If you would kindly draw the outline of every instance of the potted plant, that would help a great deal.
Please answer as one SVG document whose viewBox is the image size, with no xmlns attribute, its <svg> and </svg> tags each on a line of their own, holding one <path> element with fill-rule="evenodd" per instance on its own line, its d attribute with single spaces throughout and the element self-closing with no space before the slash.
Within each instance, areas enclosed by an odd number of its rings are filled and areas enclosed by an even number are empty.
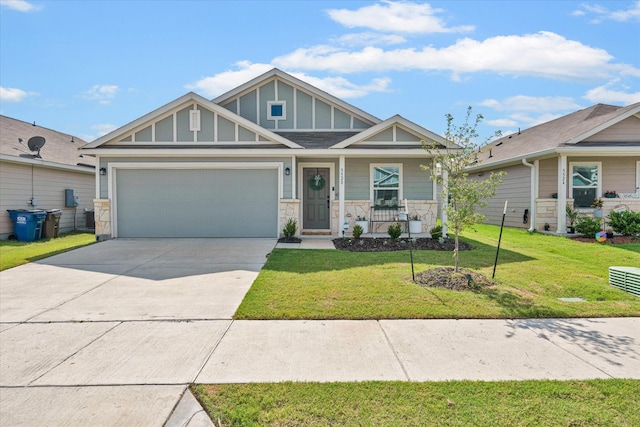
<svg viewBox="0 0 640 427">
<path fill-rule="evenodd" d="M 422 222 L 419 215 L 414 215 L 410 217 L 409 222 L 409 232 L 413 234 L 417 234 L 422 233 Z"/>
<path fill-rule="evenodd" d="M 575 209 L 571 206 L 567 205 L 566 208 L 566 215 L 569 221 L 569 223 L 567 231 L 570 235 L 575 233 L 575 223 L 577 220 L 579 216 L 579 211 Z"/>
<path fill-rule="evenodd" d="M 617 198 L 618 196 L 617 192 L 614 190 L 607 190 L 606 192 L 605 190 L 604 197 L 607 198 Z"/>
<path fill-rule="evenodd" d="M 362 233 L 366 234 L 367 233 L 368 233 L 369 222 L 367 221 L 366 217 L 362 216 L 357 216 L 355 223 L 355 225 L 360 226 L 362 229 Z"/>
<path fill-rule="evenodd" d="M 596 198 L 590 207 L 594 208 L 594 217 L 597 218 L 601 218 L 603 217 L 603 213 L 602 206 L 603 208 L 603 203 L 602 199 L 598 198 Z"/>
</svg>

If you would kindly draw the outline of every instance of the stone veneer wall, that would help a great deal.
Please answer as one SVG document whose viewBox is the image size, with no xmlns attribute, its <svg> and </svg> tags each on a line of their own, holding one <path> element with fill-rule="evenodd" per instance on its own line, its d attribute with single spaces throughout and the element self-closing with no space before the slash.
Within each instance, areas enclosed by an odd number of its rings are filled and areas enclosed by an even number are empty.
<svg viewBox="0 0 640 427">
<path fill-rule="evenodd" d="M 93 202 L 94 206 L 95 228 L 96 239 L 100 241 L 107 240 L 112 238 L 111 219 L 111 204 L 109 199 L 94 199 Z"/>
<path fill-rule="evenodd" d="M 299 199 L 280 199 L 279 216 L 279 222 L 281 230 L 279 230 L 279 235 L 282 236 L 282 229 L 291 217 L 297 221 L 297 227 L 296 236 L 299 236 L 301 228 L 302 223 L 302 219 L 300 216 L 300 205 L 301 203 Z"/>
<path fill-rule="evenodd" d="M 536 199 L 536 230 L 543 231 L 545 222 L 550 225 L 550 231 L 557 231 L 557 199 Z M 640 198 L 602 198 L 603 204 L 603 218 L 606 220 L 607 215 L 615 209 L 622 207 L 631 211 L 640 212 Z M 593 208 L 579 209 L 584 214 L 593 217 Z M 567 206 L 573 206 L 573 199 L 567 199 Z"/>
<path fill-rule="evenodd" d="M 418 215 L 422 221 L 422 233 L 428 233 L 430 229 L 436 225 L 436 221 L 438 208 L 438 202 L 431 200 L 417 200 L 413 201 L 409 200 L 407 204 L 409 217 Z M 370 220 L 371 200 L 345 200 L 345 219 L 349 224 L 349 228 L 344 235 L 350 234 L 353 229 L 357 217 L 363 217 Z M 332 235 L 341 235 L 343 228 L 343 222 L 339 218 L 339 201 L 335 200 L 332 203 L 331 215 L 332 214 L 331 228 Z M 379 223 L 375 230 L 368 230 L 378 233 L 386 233 L 386 228 L 389 224 L 382 227 L 383 223 Z"/>
</svg>

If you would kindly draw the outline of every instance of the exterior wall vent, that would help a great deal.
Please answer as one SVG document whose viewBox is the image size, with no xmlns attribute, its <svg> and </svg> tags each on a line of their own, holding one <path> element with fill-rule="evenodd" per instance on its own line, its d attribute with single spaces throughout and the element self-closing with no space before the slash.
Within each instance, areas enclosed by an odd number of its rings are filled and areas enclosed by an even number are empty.
<svg viewBox="0 0 640 427">
<path fill-rule="evenodd" d="M 640 297 L 640 268 L 630 267 L 613 266 L 609 268 L 609 284 L 634 295 Z"/>
<path fill-rule="evenodd" d="M 200 110 L 191 110 L 189 111 L 190 115 L 190 131 L 197 131 L 197 132 L 201 131 L 201 117 Z"/>
</svg>

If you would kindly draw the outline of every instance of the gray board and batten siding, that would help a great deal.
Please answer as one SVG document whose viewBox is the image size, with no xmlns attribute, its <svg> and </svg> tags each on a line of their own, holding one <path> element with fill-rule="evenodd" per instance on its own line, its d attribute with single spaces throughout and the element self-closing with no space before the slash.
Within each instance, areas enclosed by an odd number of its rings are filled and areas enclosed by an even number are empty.
<svg viewBox="0 0 640 427">
<path fill-rule="evenodd" d="M 365 119 L 345 111 L 320 99 L 320 98 L 301 89 L 290 85 L 280 80 L 275 79 L 259 87 L 237 97 L 225 103 L 223 107 L 267 129 L 276 130 L 352 130 L 360 131 L 368 128 L 373 125 Z M 283 119 L 275 120 L 268 119 L 268 104 L 273 101 L 284 101 L 284 110 Z"/>
</svg>

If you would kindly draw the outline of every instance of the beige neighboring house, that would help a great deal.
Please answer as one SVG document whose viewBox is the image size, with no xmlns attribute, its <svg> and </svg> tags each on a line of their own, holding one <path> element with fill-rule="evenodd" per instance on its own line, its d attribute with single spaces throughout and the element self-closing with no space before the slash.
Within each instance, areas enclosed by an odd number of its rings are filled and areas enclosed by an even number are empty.
<svg viewBox="0 0 640 427">
<path fill-rule="evenodd" d="M 551 232 L 562 234 L 567 231 L 566 205 L 573 206 L 584 214 L 594 216 L 594 209 L 590 206 L 597 197 L 604 201 L 603 211 L 605 218 L 612 210 L 625 209 L 640 212 L 640 102 L 624 107 L 598 104 L 494 141 L 478 156 L 478 166 L 470 169 L 471 176 L 480 179 L 492 171 L 504 170 L 507 174 L 495 197 L 490 200 L 488 208 L 479 211 L 487 216 L 487 223 L 500 225 L 506 199 L 509 203 L 504 225 L 542 231 L 547 223 Z M 618 197 L 606 198 L 604 193 L 616 191 Z"/>
<path fill-rule="evenodd" d="M 0 116 L 0 239 L 7 239 L 13 232 L 13 225 L 7 210 L 25 209 L 62 210 L 59 232 L 66 232 L 87 227 L 85 209 L 93 209 L 93 200 L 95 193 L 95 158 L 82 155 L 77 149 L 87 142 L 76 137 L 5 116 Z M 42 137 L 46 140 L 39 153 L 29 149 L 28 142 L 32 137 Z M 73 190 L 74 198 L 77 198 L 77 206 L 66 206 L 66 194 L 65 190 Z"/>
</svg>

